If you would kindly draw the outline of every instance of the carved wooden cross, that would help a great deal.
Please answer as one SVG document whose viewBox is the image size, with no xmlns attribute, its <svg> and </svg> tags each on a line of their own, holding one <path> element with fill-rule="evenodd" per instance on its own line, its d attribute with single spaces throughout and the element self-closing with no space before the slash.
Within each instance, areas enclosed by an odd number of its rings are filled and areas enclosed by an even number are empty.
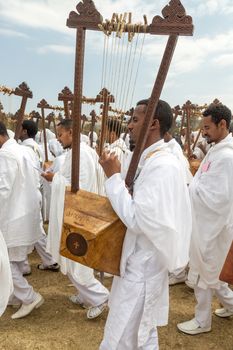
<svg viewBox="0 0 233 350">
<path fill-rule="evenodd" d="M 32 98 L 33 96 L 31 91 L 25 82 L 23 82 L 15 89 L 10 89 L 6 88 L 5 92 L 3 91 L 5 93 L 9 94 L 9 95 L 13 94 L 22 98 L 20 107 L 18 111 L 17 112 L 17 120 L 15 132 L 15 136 L 14 137 L 16 141 L 18 141 L 21 131 L 22 127 L 22 123 L 24 118 L 24 114 L 26 106 L 27 100 L 28 98 Z"/>
<path fill-rule="evenodd" d="M 39 122 L 39 120 L 43 118 L 41 116 L 38 111 L 33 110 L 31 113 L 30 111 L 29 118 L 33 120 L 34 119 L 36 119 L 36 124 L 38 128 Z"/>
</svg>

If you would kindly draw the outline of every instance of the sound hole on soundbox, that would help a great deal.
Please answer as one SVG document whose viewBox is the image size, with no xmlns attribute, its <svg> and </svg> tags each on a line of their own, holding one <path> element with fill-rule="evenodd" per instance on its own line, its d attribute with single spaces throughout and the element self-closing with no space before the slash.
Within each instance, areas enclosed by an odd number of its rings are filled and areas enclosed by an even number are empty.
<svg viewBox="0 0 233 350">
<path fill-rule="evenodd" d="M 86 253 L 88 249 L 88 244 L 84 237 L 80 234 L 78 233 L 72 232 L 67 236 L 66 240 L 66 244 L 67 248 L 73 255 L 80 256 L 84 256 Z"/>
</svg>

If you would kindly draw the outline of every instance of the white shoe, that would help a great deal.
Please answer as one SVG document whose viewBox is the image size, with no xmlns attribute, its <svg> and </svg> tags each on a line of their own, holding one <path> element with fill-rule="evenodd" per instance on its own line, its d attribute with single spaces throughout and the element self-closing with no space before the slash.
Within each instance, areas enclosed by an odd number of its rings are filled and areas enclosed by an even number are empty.
<svg viewBox="0 0 233 350">
<path fill-rule="evenodd" d="M 233 316 L 233 311 L 227 310 L 229 309 L 221 308 L 220 309 L 216 309 L 214 312 L 215 315 L 219 317 L 225 318 L 228 317 Z"/>
<path fill-rule="evenodd" d="M 189 321 L 177 324 L 177 328 L 184 333 L 188 334 L 193 335 L 204 333 L 211 331 L 211 327 L 200 327 L 198 323 L 195 318 Z"/>
<path fill-rule="evenodd" d="M 169 278 L 169 284 L 170 286 L 183 283 L 185 282 L 187 278 L 186 276 L 180 277 L 174 275 L 170 275 Z"/>
<path fill-rule="evenodd" d="M 36 300 L 29 304 L 22 304 L 22 305 L 18 311 L 10 317 L 13 319 L 23 318 L 24 317 L 31 313 L 34 310 L 32 309 L 38 308 L 44 303 L 44 299 L 39 293 L 35 293 L 37 294 Z"/>
<path fill-rule="evenodd" d="M 93 319 L 99 317 L 107 307 L 107 303 L 104 303 L 100 305 L 95 307 L 90 307 L 87 312 L 87 318 L 89 319 Z"/>
<path fill-rule="evenodd" d="M 187 285 L 190 289 L 194 289 L 194 284 L 192 283 L 188 280 L 185 281 L 186 287 Z"/>
<path fill-rule="evenodd" d="M 80 295 L 71 295 L 70 297 L 69 295 L 69 300 L 73 303 L 80 306 L 85 309 L 89 308 L 81 301 L 81 300 L 79 296 Z"/>
</svg>

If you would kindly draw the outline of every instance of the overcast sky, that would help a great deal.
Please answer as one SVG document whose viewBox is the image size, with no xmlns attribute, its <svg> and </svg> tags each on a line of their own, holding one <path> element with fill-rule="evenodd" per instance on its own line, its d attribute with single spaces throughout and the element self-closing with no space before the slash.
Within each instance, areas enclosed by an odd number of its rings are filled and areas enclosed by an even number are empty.
<svg viewBox="0 0 233 350">
<path fill-rule="evenodd" d="M 66 20 L 70 11 L 75 10 L 78 0 L 0 0 L 0 85 L 4 85 L 14 88 L 24 80 L 33 92 L 33 98 L 27 105 L 27 112 L 35 109 L 38 102 L 44 97 L 51 105 L 62 105 L 57 99 L 58 94 L 66 85 L 73 89 L 74 65 L 75 30 L 66 27 Z M 195 28 L 193 37 L 180 37 L 178 43 L 168 76 L 161 97 L 169 102 L 171 106 L 181 105 L 189 99 L 196 104 L 211 103 L 216 97 L 233 110 L 232 86 L 233 85 L 233 0 L 182 0 L 187 14 L 192 16 Z M 149 97 L 158 66 L 167 38 L 147 35 L 145 39 L 139 77 L 132 101 L 133 105 L 137 100 Z M 143 21 L 142 15 L 146 13 L 149 24 L 155 15 L 160 15 L 162 8 L 170 1 L 166 0 L 95 0 L 96 7 L 103 16 L 110 19 L 113 12 L 122 13 L 128 11 L 133 12 L 133 21 Z M 100 33 L 89 32 L 86 41 L 84 88 L 83 95 L 93 97 L 99 92 L 101 84 L 101 67 L 104 35 Z M 15 113 L 20 104 L 20 98 L 14 96 L 10 98 L 0 93 L 0 100 L 3 104 L 5 111 Z"/>
</svg>

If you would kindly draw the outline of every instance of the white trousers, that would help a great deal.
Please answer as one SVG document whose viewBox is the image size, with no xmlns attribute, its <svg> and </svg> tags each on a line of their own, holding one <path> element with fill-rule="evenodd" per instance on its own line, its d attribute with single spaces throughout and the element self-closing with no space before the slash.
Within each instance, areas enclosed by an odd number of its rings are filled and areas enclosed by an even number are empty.
<svg viewBox="0 0 233 350">
<path fill-rule="evenodd" d="M 51 254 L 46 251 L 47 239 L 47 237 L 45 233 L 35 244 L 35 247 L 41 259 L 43 264 L 46 266 L 52 265 L 56 263 L 56 262 L 53 258 Z"/>
<path fill-rule="evenodd" d="M 206 290 L 196 286 L 194 288 L 195 297 L 197 301 L 197 304 L 195 308 L 195 318 L 201 327 L 211 327 L 212 319 L 212 311 L 211 307 L 213 292 L 215 294 L 219 301 L 223 306 L 225 308 L 233 312 L 233 291 L 229 287 L 227 283 L 221 283 L 220 289 L 215 289 L 207 288 Z"/>
<path fill-rule="evenodd" d="M 44 235 L 35 243 L 35 248 L 38 254 L 39 255 L 44 266 L 49 266 L 55 264 L 56 262 L 53 258 L 51 254 L 46 251 L 47 239 L 47 238 L 46 234 L 42 234 Z M 30 266 L 27 258 L 24 262 L 23 271 L 23 273 L 26 273 L 30 271 Z"/>
<path fill-rule="evenodd" d="M 21 303 L 25 304 L 29 304 L 33 302 L 36 298 L 36 294 L 33 288 L 23 276 L 23 269 L 24 261 L 16 261 L 18 262 L 11 261 L 10 264 L 12 275 L 14 291 L 13 292 L 14 297 L 18 299 Z"/>
<path fill-rule="evenodd" d="M 118 344 L 116 350 L 159 350 L 157 328 L 152 329 L 147 340 L 143 346 L 138 347 L 138 333 L 145 302 L 145 295 L 144 290 L 141 294 L 126 326 Z M 104 338 L 100 346 L 99 350 L 110 350 L 109 343 L 109 338 L 108 340 L 105 332 Z M 109 313 L 111 313 L 111 305 L 110 309 Z M 117 323 L 116 326 L 117 328 Z"/>
<path fill-rule="evenodd" d="M 69 272 L 68 271 L 67 275 L 70 280 L 78 291 L 80 300 L 82 302 L 87 306 L 95 307 L 107 302 L 109 296 L 109 292 L 107 288 L 106 288 L 93 276 L 93 278 L 86 283 L 82 283 L 76 276 L 74 276 Z"/>
</svg>

